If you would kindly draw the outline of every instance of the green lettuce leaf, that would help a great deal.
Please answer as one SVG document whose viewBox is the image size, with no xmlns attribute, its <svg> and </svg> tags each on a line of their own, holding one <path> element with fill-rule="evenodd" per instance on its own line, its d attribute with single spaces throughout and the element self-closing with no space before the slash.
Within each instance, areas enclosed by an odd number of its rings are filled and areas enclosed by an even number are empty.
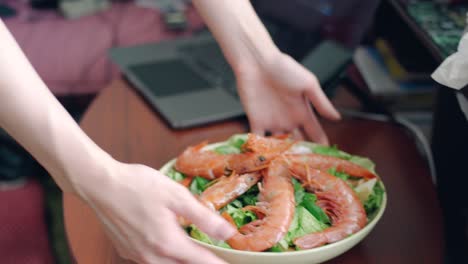
<svg viewBox="0 0 468 264">
<path fill-rule="evenodd" d="M 349 154 L 338 149 L 336 145 L 332 146 L 326 146 L 318 145 L 314 147 L 313 151 L 314 153 L 323 155 L 332 156 L 339 158 L 348 160 L 349 159 L 353 156 Z"/>
<path fill-rule="evenodd" d="M 172 168 L 167 172 L 167 176 L 173 180 L 178 182 L 186 178 L 186 177 L 187 176 L 182 173 L 177 171 L 173 168 Z"/>
<path fill-rule="evenodd" d="M 294 239 L 314 232 L 318 232 L 328 227 L 328 225 L 322 223 L 315 218 L 307 209 L 302 206 L 296 206 L 294 217 L 286 235 L 283 239 L 270 249 L 270 251 L 275 252 L 281 252 L 286 251 L 289 247 L 293 245 L 293 241 Z"/>
<path fill-rule="evenodd" d="M 242 202 L 243 206 L 251 205 L 255 205 L 256 204 L 258 200 L 258 196 L 259 192 L 258 185 L 254 185 L 245 193 L 239 197 L 237 198 Z"/>
<path fill-rule="evenodd" d="M 362 204 L 363 204 L 367 201 L 369 197 L 373 192 L 374 186 L 377 184 L 378 180 L 377 178 L 373 178 L 375 179 L 365 180 L 360 180 L 358 183 L 358 185 L 354 187 L 354 190 L 359 198 Z"/>
<path fill-rule="evenodd" d="M 258 200 L 258 196 L 253 194 L 246 194 L 240 197 L 239 198 L 245 206 L 250 205 L 254 205 L 256 204 Z"/>
<path fill-rule="evenodd" d="M 293 185 L 295 193 L 295 197 L 296 205 L 299 205 L 305 208 L 319 221 L 325 224 L 331 223 L 328 217 L 325 213 L 320 207 L 315 204 L 317 199 L 316 195 L 311 193 L 306 192 L 304 188 L 300 183 L 300 182 L 293 178 Z"/>
<path fill-rule="evenodd" d="M 306 209 L 321 223 L 326 224 L 330 224 L 331 222 L 329 218 L 323 210 L 323 209 L 316 205 L 317 198 L 315 194 L 307 193 L 305 193 L 303 200 L 300 205 L 304 207 Z"/>
<path fill-rule="evenodd" d="M 193 194 L 198 195 L 202 193 L 208 186 L 208 185 L 210 182 L 210 180 L 201 177 L 195 176 L 197 177 L 194 177 L 190 185 L 189 189 Z"/>
<path fill-rule="evenodd" d="M 237 200 L 235 200 L 230 203 L 230 205 L 235 207 L 236 208 L 242 208 L 244 207 L 241 201 L 236 199 Z"/>
<path fill-rule="evenodd" d="M 240 149 L 236 147 L 229 145 L 222 145 L 213 149 L 213 151 L 219 154 L 225 155 L 228 154 L 237 154 L 241 153 Z"/>
<path fill-rule="evenodd" d="M 307 146 L 311 147 L 313 152 L 317 154 L 332 156 L 343 159 L 347 160 L 363 167 L 374 173 L 375 173 L 375 165 L 370 159 L 363 157 L 355 155 L 352 155 L 343 151 L 339 150 L 336 145 L 331 147 L 319 145 L 309 145 Z"/>
<path fill-rule="evenodd" d="M 200 241 L 204 242 L 208 244 L 217 246 L 225 248 L 231 248 L 226 242 L 222 241 L 218 241 L 211 238 L 206 234 L 200 230 L 194 225 L 190 225 L 189 228 L 189 233 L 191 237 Z"/>
<path fill-rule="evenodd" d="M 306 193 L 304 188 L 299 181 L 293 178 L 292 178 L 294 190 L 295 199 L 296 205 L 298 205 L 303 202 L 303 198 L 305 194 Z"/>
<path fill-rule="evenodd" d="M 248 135 L 246 134 L 238 134 L 231 136 L 228 140 L 228 144 L 239 149 L 240 150 L 243 144 L 247 141 Z"/>
<path fill-rule="evenodd" d="M 247 134 L 236 134 L 229 138 L 226 143 L 219 146 L 213 149 L 214 152 L 225 155 L 226 154 L 236 154 L 241 153 L 241 147 L 245 142 L 247 139 Z"/>
<path fill-rule="evenodd" d="M 337 171 L 336 168 L 330 168 L 328 171 L 328 173 L 344 180 L 345 180 L 345 181 L 349 179 L 350 175 L 349 175 L 346 173 Z"/>
<path fill-rule="evenodd" d="M 301 206 L 297 206 L 295 212 L 294 218 L 288 231 L 286 238 L 286 240 L 291 242 L 288 244 L 292 244 L 292 242 L 295 238 L 300 237 L 307 234 L 320 231 L 328 227 L 328 226 L 318 221 L 308 210 Z"/>
<path fill-rule="evenodd" d="M 283 239 L 278 242 L 278 243 L 268 250 L 268 251 L 273 252 L 284 252 L 288 250 L 289 248 L 288 240 L 287 242 L 286 239 L 283 238 Z"/>
<path fill-rule="evenodd" d="M 257 219 L 256 215 L 251 211 L 247 210 L 243 210 L 234 206 L 230 204 L 226 205 L 226 210 L 232 218 L 238 228 Z"/>
<path fill-rule="evenodd" d="M 374 186 L 372 193 L 369 196 L 367 200 L 364 204 L 364 208 L 369 219 L 371 219 L 374 217 L 381 205 L 383 200 L 383 195 L 385 191 L 381 182 L 377 182 Z"/>
</svg>

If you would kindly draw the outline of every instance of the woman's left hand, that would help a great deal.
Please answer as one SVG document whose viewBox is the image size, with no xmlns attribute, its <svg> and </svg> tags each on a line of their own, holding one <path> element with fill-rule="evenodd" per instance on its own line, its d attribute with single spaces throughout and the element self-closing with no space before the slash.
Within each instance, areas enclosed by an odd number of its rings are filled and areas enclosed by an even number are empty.
<svg viewBox="0 0 468 264">
<path fill-rule="evenodd" d="M 340 115 L 323 92 L 315 75 L 309 71 L 289 56 L 281 52 L 266 64 L 251 63 L 237 67 L 236 71 L 238 90 L 248 117 L 253 133 L 262 134 L 269 132 L 277 134 L 291 133 L 299 138 L 307 137 L 318 143 L 328 144 L 328 139 L 313 110 L 312 105 L 323 116 L 332 120 L 340 120 Z"/>
</svg>

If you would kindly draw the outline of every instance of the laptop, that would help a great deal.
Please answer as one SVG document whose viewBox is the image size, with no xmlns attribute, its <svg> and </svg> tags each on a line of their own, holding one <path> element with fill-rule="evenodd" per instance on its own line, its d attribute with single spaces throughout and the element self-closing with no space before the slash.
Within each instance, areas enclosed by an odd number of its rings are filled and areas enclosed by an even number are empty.
<svg viewBox="0 0 468 264">
<path fill-rule="evenodd" d="M 172 128 L 185 128 L 245 115 L 236 91 L 235 77 L 229 65 L 224 58 L 220 48 L 212 36 L 208 35 L 195 36 L 197 37 L 184 38 L 145 45 L 111 49 L 110 54 L 112 60 L 119 66 L 123 73 L 134 86 L 147 100 L 168 122 Z"/>
<path fill-rule="evenodd" d="M 202 125 L 244 115 L 244 111 L 236 91 L 236 84 L 235 77 L 220 48 L 214 38 L 209 34 L 203 34 L 197 36 L 166 41 L 153 44 L 111 49 L 110 54 L 111 58 L 120 68 L 125 76 L 143 96 L 167 121 L 172 128 L 179 129 Z M 323 42 L 316 50 L 320 52 L 313 52 L 304 58 L 304 64 L 310 69 L 319 73 L 318 79 L 323 84 L 341 72 L 346 63 L 351 60 L 351 53 L 338 45 L 330 42 Z"/>
</svg>

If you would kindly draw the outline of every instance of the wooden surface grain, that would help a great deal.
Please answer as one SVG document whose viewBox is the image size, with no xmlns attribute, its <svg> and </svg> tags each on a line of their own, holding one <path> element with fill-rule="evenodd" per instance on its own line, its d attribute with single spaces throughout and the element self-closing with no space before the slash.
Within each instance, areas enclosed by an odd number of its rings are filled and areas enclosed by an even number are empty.
<svg viewBox="0 0 468 264">
<path fill-rule="evenodd" d="M 332 144 L 336 144 L 345 151 L 371 158 L 377 165 L 377 170 L 387 188 L 388 200 L 387 208 L 382 218 L 373 231 L 361 243 L 329 263 L 441 263 L 443 254 L 442 216 L 434 187 L 426 163 L 418 153 L 413 139 L 401 128 L 394 125 L 380 122 L 354 119 L 346 119 L 337 123 L 322 122 Z M 213 142 L 223 140 L 235 133 L 247 131 L 247 122 L 242 118 L 196 128 L 178 131 L 171 130 L 153 109 L 123 81 L 116 81 L 102 92 L 92 104 L 81 122 L 81 126 L 96 143 L 120 161 L 144 164 L 158 169 L 166 162 L 177 155 L 187 146 L 207 139 Z M 64 195 L 64 210 L 67 234 L 74 255 L 78 263 L 125 263 L 116 254 L 106 237 L 91 209 L 74 196 Z"/>
</svg>

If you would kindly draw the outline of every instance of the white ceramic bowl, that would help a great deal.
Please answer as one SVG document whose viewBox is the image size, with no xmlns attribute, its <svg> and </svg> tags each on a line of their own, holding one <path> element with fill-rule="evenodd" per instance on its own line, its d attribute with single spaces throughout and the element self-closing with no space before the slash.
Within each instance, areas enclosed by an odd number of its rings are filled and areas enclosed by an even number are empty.
<svg viewBox="0 0 468 264">
<path fill-rule="evenodd" d="M 224 260 L 232 264 L 260 264 L 264 263 L 273 264 L 299 264 L 306 263 L 308 264 L 324 262 L 342 254 L 357 244 L 367 236 L 381 218 L 385 210 L 387 201 L 387 192 L 385 192 L 383 196 L 381 207 L 375 217 L 362 229 L 351 236 L 340 241 L 313 249 L 297 251 L 275 253 L 277 252 L 253 252 L 222 248 L 204 243 L 194 239 L 195 242 L 210 250 Z M 175 158 L 164 165 L 160 170 L 165 175 L 173 166 L 175 162 Z M 211 144 L 206 147 L 208 149 L 212 149 L 225 142 L 221 142 L 219 143 Z"/>
</svg>

